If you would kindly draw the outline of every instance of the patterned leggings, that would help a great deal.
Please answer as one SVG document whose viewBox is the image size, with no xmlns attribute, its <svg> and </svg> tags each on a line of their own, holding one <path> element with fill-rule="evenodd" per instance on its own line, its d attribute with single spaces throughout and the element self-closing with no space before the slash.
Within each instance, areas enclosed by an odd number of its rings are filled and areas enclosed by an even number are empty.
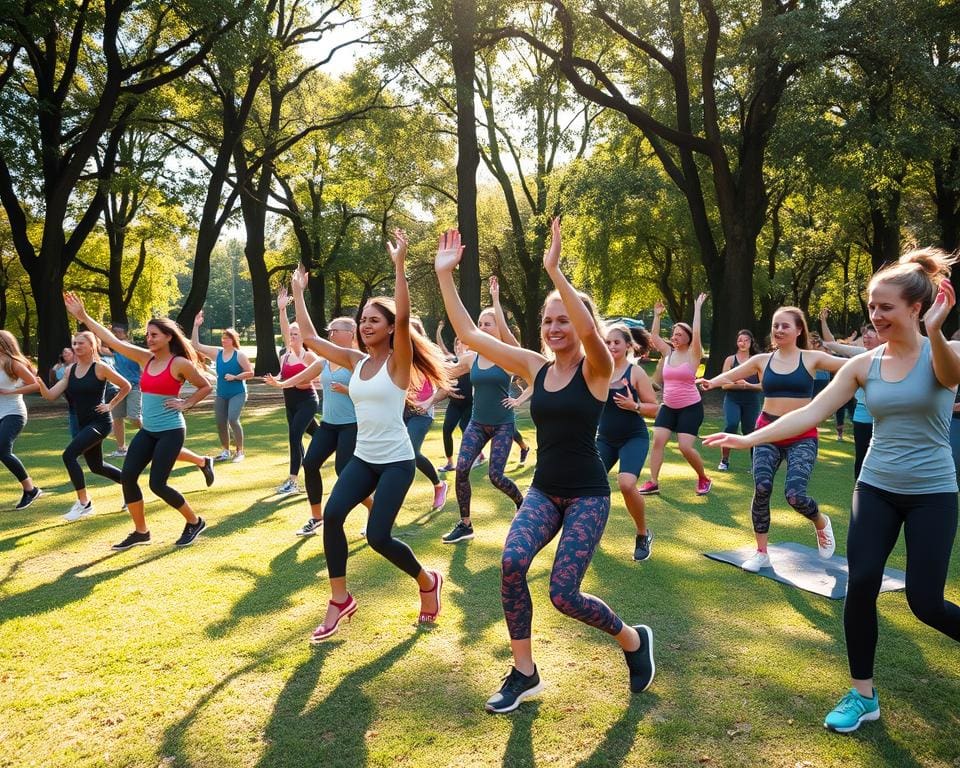
<svg viewBox="0 0 960 768">
<path fill-rule="evenodd" d="M 807 485 L 818 454 L 818 439 L 806 438 L 785 447 L 763 443 L 753 448 L 753 469 L 755 488 L 751 511 L 755 533 L 764 534 L 770 530 L 770 499 L 772 492 L 774 475 L 783 461 L 787 461 L 787 473 L 784 492 L 788 504 L 801 514 L 811 520 L 815 519 L 819 513 L 818 504 L 807 493 Z"/>
<path fill-rule="evenodd" d="M 511 499 L 519 509 L 523 501 L 523 497 L 516 485 L 504 475 L 504 469 L 511 450 L 514 437 L 515 428 L 513 423 L 494 425 L 479 424 L 471 420 L 463 434 L 456 466 L 456 493 L 461 518 L 469 518 L 472 491 L 469 474 L 474 462 L 489 440 L 491 443 L 488 476 L 492 484 Z"/>
<path fill-rule="evenodd" d="M 580 586 L 602 534 L 609 514 L 610 496 L 596 496 L 569 498 L 550 496 L 535 488 L 530 488 L 512 524 L 506 540 L 502 557 L 501 600 L 510 636 L 513 640 L 530 639 L 533 609 L 526 576 L 534 556 L 562 530 L 550 578 L 550 596 L 552 604 L 563 613 L 615 636 L 624 627 L 621 620 L 601 599 L 580 592 Z"/>
</svg>

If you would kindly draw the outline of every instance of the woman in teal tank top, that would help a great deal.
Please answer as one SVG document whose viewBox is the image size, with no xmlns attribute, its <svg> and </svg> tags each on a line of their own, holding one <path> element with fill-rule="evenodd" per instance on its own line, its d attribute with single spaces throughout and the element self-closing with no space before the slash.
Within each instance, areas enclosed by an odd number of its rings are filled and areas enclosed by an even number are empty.
<svg viewBox="0 0 960 768">
<path fill-rule="evenodd" d="M 873 437 L 854 491 L 847 545 L 849 580 L 844 610 L 844 625 L 852 686 L 826 718 L 823 725 L 837 732 L 852 732 L 863 722 L 879 719 L 879 700 L 873 681 L 878 625 L 876 605 L 886 560 L 904 528 L 907 558 L 907 600 L 912 611 L 923 622 L 960 642 L 960 607 L 944 599 L 944 588 L 957 527 L 957 482 L 949 443 L 949 424 L 960 373 L 960 342 L 947 342 L 941 327 L 955 301 L 955 291 L 946 278 L 956 258 L 934 248 L 908 253 L 875 274 L 868 289 L 870 318 L 883 346 L 847 361 L 820 397 L 746 437 L 718 434 L 704 438 L 707 444 L 746 448 L 764 441 L 782 440 L 816 425 L 861 388 L 874 421 Z M 919 332 L 922 317 L 928 337 Z"/>
</svg>

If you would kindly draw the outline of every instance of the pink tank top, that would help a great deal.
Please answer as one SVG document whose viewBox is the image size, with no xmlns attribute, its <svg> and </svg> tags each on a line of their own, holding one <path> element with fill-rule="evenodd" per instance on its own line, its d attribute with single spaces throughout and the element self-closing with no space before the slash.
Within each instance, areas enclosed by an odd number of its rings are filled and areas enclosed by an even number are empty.
<svg viewBox="0 0 960 768">
<path fill-rule="evenodd" d="M 281 379 L 286 380 L 305 370 L 307 366 L 304 362 L 300 361 L 290 362 L 291 353 L 285 353 L 282 360 L 281 367 Z M 315 389 L 313 381 L 298 384 L 296 389 Z"/>
<path fill-rule="evenodd" d="M 671 354 L 665 362 L 662 370 L 663 384 L 663 403 L 671 408 L 677 409 L 684 408 L 697 403 L 701 401 L 701 395 L 695 384 L 696 370 L 689 361 L 676 366 L 669 365 Z"/>
</svg>

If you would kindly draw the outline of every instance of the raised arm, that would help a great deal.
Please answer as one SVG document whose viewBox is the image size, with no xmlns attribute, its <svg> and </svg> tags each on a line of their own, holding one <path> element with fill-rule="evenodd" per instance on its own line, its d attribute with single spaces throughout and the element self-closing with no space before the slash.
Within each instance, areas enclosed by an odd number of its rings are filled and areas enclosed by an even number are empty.
<svg viewBox="0 0 960 768">
<path fill-rule="evenodd" d="M 935 301 L 924 316 L 923 320 L 930 341 L 933 372 L 940 384 L 947 388 L 955 388 L 960 382 L 960 343 L 948 341 L 942 332 L 942 326 L 956 300 L 955 290 L 949 280 L 944 279 L 940 284 Z"/>
<path fill-rule="evenodd" d="M 835 373 L 840 370 L 849 358 L 845 357 L 840 357 L 820 351 L 814 350 L 805 352 L 808 355 L 813 355 L 814 370 L 825 370 L 831 373 Z M 861 352 L 864 351 L 861 347 Z"/>
<path fill-rule="evenodd" d="M 284 343 L 284 348 L 289 348 L 289 320 L 287 316 L 287 306 L 290 300 L 289 294 L 285 285 L 281 285 L 277 295 L 277 303 L 279 314 L 281 333 Z M 303 335 L 303 329 L 301 329 L 301 335 Z"/>
<path fill-rule="evenodd" d="M 605 389 L 613 369 L 613 359 L 594 318 L 572 285 L 563 274 L 559 264 L 561 249 L 561 226 L 559 217 L 555 217 L 551 223 L 551 245 L 543 257 L 544 268 L 560 295 L 569 318 L 579 336 L 585 352 L 587 365 L 586 374 L 589 386 L 590 378 L 601 379 Z"/>
<path fill-rule="evenodd" d="M 820 319 L 821 337 L 824 342 L 834 342 L 836 341 L 835 337 L 829 327 L 828 323 L 829 309 L 825 307 L 821 309 L 819 317 Z"/>
<path fill-rule="evenodd" d="M 410 308 L 409 289 L 405 269 L 405 262 L 408 246 L 405 233 L 398 228 L 394 232 L 395 243 L 387 239 L 386 248 L 395 269 L 395 289 L 394 298 L 396 309 L 394 325 L 393 352 L 388 361 L 388 371 L 394 384 L 403 389 L 409 388 L 413 356 L 413 349 L 410 331 Z"/>
<path fill-rule="evenodd" d="M 708 297 L 706 293 L 700 293 L 694 303 L 694 311 L 692 323 L 692 338 L 690 347 L 696 368 L 703 355 L 701 329 L 702 313 L 702 307 Z"/>
<path fill-rule="evenodd" d="M 203 323 L 204 317 L 202 308 L 197 314 L 194 320 L 193 329 L 191 337 L 191 342 L 195 349 L 199 352 L 212 360 L 216 360 L 217 355 L 221 348 L 213 346 L 202 344 L 199 339 L 199 330 Z"/>
<path fill-rule="evenodd" d="M 73 292 L 64 292 L 64 299 L 66 308 L 69 314 L 82 323 L 111 349 L 134 361 L 144 367 L 154 355 L 148 350 L 137 346 L 127 341 L 120 340 L 108 329 L 90 317 L 86 311 L 81 300 Z"/>
<path fill-rule="evenodd" d="M 654 312 L 650 335 L 652 345 L 663 355 L 669 354 L 672 350 L 671 345 L 660 337 L 660 331 L 661 319 L 666 306 L 659 299 L 654 306 Z"/>
<path fill-rule="evenodd" d="M 501 304 L 498 278 L 494 275 L 489 278 L 489 288 L 492 306 L 493 307 L 501 341 L 512 346 L 520 346 L 519 340 L 514 335 L 509 325 Z"/>
<path fill-rule="evenodd" d="M 445 326 L 445 322 L 441 319 L 438 323 L 435 336 L 437 344 L 444 356 L 449 358 L 454 356 L 446 346 L 442 336 L 442 331 Z"/>
<path fill-rule="evenodd" d="M 546 362 L 545 357 L 533 351 L 511 346 L 478 329 L 461 301 L 453 275 L 462 255 L 463 248 L 459 232 L 452 228 L 441 235 L 435 260 L 435 269 L 448 318 L 460 340 L 470 348 L 509 372 L 517 374 L 528 383 L 533 382 L 537 373 Z"/>
<path fill-rule="evenodd" d="M 292 289 L 297 321 L 301 331 L 301 336 L 304 346 L 311 350 L 321 357 L 352 371 L 357 363 L 364 355 L 357 350 L 338 346 L 318 335 L 307 310 L 304 295 L 305 288 L 307 284 L 307 271 L 301 263 L 295 271 L 292 277 Z"/>
</svg>

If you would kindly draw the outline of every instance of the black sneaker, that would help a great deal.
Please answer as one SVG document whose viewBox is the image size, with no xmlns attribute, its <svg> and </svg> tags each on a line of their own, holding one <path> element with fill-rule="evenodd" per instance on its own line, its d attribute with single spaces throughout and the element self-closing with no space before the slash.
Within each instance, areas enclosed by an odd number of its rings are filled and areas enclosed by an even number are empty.
<svg viewBox="0 0 960 768">
<path fill-rule="evenodd" d="M 187 523 L 180 538 L 175 542 L 175 546 L 187 546 L 193 543 L 197 536 L 205 529 L 206 525 L 204 519 L 199 517 L 197 523 Z"/>
<path fill-rule="evenodd" d="M 635 547 L 633 558 L 634 561 L 646 561 L 651 555 L 652 542 L 654 537 L 649 528 L 646 534 L 636 536 Z"/>
<path fill-rule="evenodd" d="M 655 666 L 653 654 L 653 633 L 651 628 L 645 625 L 634 625 L 640 637 L 640 647 L 635 651 L 630 652 L 624 651 L 625 656 L 630 675 L 630 683 L 631 691 L 635 693 L 645 691 L 653 681 L 655 674 Z"/>
<path fill-rule="evenodd" d="M 474 538 L 474 531 L 471 524 L 465 524 L 461 519 L 454 528 L 447 534 L 442 537 L 442 542 L 450 544 Z"/>
<path fill-rule="evenodd" d="M 536 666 L 531 676 L 527 676 L 519 672 L 515 667 L 511 667 L 511 671 L 504 679 L 503 685 L 498 692 L 489 698 L 485 706 L 486 711 L 493 713 L 507 713 L 515 710 L 524 699 L 534 696 L 544 690 Z"/>
<path fill-rule="evenodd" d="M 323 525 L 323 519 L 318 520 L 311 517 L 300 529 L 295 532 L 295 536 L 308 536 L 315 535 Z"/>
<path fill-rule="evenodd" d="M 149 545 L 151 542 L 151 536 L 149 531 L 143 533 L 134 531 L 118 544 L 112 545 L 111 549 L 117 551 L 124 551 L 139 545 Z"/>
<path fill-rule="evenodd" d="M 214 460 L 212 457 L 204 457 L 204 464 L 199 467 L 199 468 L 205 479 L 206 485 L 208 487 L 212 486 L 215 480 L 214 469 L 213 470 Z"/>
<path fill-rule="evenodd" d="M 30 506 L 35 500 L 41 496 L 43 492 L 38 486 L 34 486 L 34 488 L 29 491 L 23 491 L 21 498 L 14 510 L 23 510 Z"/>
</svg>

